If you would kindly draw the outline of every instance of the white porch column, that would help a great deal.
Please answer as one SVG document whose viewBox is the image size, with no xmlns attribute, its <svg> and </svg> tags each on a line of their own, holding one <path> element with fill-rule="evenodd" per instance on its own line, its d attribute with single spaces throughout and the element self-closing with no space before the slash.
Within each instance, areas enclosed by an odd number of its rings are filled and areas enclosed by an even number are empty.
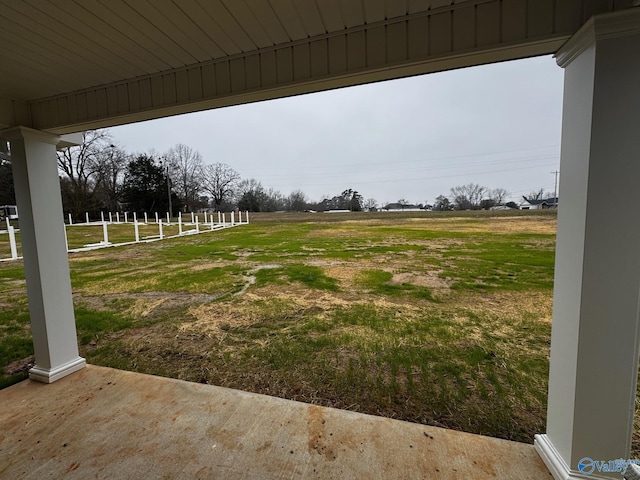
<svg viewBox="0 0 640 480">
<path fill-rule="evenodd" d="M 30 371 L 30 379 L 50 383 L 84 367 L 85 359 L 79 358 L 64 228 L 62 207 L 56 157 L 56 146 L 60 137 L 21 127 L 2 132 L 2 137 L 11 141 L 12 166 L 18 207 L 20 214 L 20 226 L 31 323 L 35 354 L 35 365 Z"/>
<path fill-rule="evenodd" d="M 547 424 L 547 434 L 536 436 L 536 448 L 556 479 L 621 478 L 619 473 L 601 472 L 595 463 L 629 458 L 637 378 L 640 293 L 640 216 L 636 203 L 640 171 L 640 8 L 594 17 L 561 48 L 557 55 L 558 64 L 565 69 L 560 186 Z"/>
</svg>

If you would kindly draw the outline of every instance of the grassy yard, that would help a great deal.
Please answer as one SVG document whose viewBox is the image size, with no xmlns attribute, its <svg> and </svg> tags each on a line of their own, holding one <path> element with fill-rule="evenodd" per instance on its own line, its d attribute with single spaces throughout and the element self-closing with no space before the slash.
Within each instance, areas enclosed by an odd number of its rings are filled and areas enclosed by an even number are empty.
<svg viewBox="0 0 640 480">
<path fill-rule="evenodd" d="M 145 244 L 69 255 L 81 354 L 94 364 L 247 390 L 286 398 L 526 442 L 545 429 L 545 421 L 556 219 L 554 212 L 513 212 L 445 214 L 412 212 L 404 214 L 254 214 L 251 224 L 227 230 Z M 0 384 L 7 385 L 23 379 L 33 357 L 22 262 L 0 263 Z M 68 231 L 71 246 L 95 235 L 81 226 Z M 129 232 L 112 233 L 124 238 Z"/>
</svg>

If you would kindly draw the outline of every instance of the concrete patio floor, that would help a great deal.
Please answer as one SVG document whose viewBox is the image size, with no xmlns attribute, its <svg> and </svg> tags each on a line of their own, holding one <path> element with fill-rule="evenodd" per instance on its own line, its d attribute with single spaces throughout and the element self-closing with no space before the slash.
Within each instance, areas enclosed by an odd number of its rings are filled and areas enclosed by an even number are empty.
<svg viewBox="0 0 640 480">
<path fill-rule="evenodd" d="M 182 479 L 270 479 L 274 478 L 367 479 L 551 479 L 548 470 L 530 445 L 322 407 L 239 391 L 89 365 L 84 369 L 50 385 L 26 381 L 0 391 L 0 478 L 13 479 L 120 479 L 143 478 Z"/>
</svg>

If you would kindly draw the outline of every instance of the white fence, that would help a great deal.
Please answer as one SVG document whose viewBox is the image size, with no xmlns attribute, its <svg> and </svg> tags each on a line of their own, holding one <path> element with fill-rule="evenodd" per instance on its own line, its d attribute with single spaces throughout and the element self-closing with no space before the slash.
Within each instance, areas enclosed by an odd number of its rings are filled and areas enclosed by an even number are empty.
<svg viewBox="0 0 640 480">
<path fill-rule="evenodd" d="M 233 211 L 228 214 L 221 212 L 214 214 L 204 213 L 202 222 L 197 214 L 191 213 L 186 216 L 189 221 L 184 221 L 181 212 L 172 224 L 168 212 L 165 219 L 156 212 L 154 216 L 154 220 L 150 222 L 149 215 L 144 212 L 144 222 L 139 221 L 135 212 L 131 216 L 127 211 L 121 216 L 119 212 L 106 214 L 102 212 L 100 221 L 91 221 L 87 212 L 85 216 L 85 222 L 73 223 L 71 216 L 68 217 L 69 222 L 65 224 L 65 234 L 68 238 L 67 230 L 76 227 L 94 227 L 102 229 L 101 242 L 88 243 L 80 247 L 70 248 L 67 240 L 67 252 L 74 252 L 87 251 L 102 248 L 153 242 L 165 239 L 204 233 L 233 227 L 249 223 L 249 212 L 238 212 L 238 219 Z M 14 260 L 22 258 L 18 253 L 18 244 L 15 233 L 20 231 L 12 226 L 7 218 L 6 223 L 6 230 L 0 230 L 0 246 L 8 240 L 10 257 L 0 258 L 0 262 Z M 115 225 L 126 225 L 133 226 L 133 240 L 113 243 L 109 239 L 109 227 Z M 157 233 L 141 237 L 140 230 L 141 225 L 147 227 L 153 225 L 157 226 Z M 178 234 L 166 235 L 167 227 L 177 227 Z"/>
</svg>

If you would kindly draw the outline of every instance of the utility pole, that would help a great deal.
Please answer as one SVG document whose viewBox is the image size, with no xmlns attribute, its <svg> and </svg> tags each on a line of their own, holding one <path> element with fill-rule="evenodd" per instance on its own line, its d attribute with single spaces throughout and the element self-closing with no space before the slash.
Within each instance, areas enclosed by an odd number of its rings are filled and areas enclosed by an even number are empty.
<svg viewBox="0 0 640 480">
<path fill-rule="evenodd" d="M 164 168 L 166 175 L 167 186 L 168 200 L 168 206 L 169 206 L 168 210 L 169 217 L 168 222 L 170 222 L 170 217 L 171 219 L 173 214 L 172 209 L 171 189 L 170 184 L 171 183 L 169 175 L 169 163 L 166 157 L 161 157 L 160 162 L 161 167 L 165 167 Z"/>
<path fill-rule="evenodd" d="M 557 191 L 558 177 L 559 171 L 555 170 L 557 171 L 551 172 L 551 173 L 555 175 L 554 192 L 554 198 L 555 206 L 557 209 L 558 205 Z"/>
<path fill-rule="evenodd" d="M 172 207 L 171 190 L 170 186 L 169 167 L 168 163 L 167 161 L 166 168 L 167 183 L 168 197 L 169 213 L 170 219 L 172 216 Z"/>
</svg>

